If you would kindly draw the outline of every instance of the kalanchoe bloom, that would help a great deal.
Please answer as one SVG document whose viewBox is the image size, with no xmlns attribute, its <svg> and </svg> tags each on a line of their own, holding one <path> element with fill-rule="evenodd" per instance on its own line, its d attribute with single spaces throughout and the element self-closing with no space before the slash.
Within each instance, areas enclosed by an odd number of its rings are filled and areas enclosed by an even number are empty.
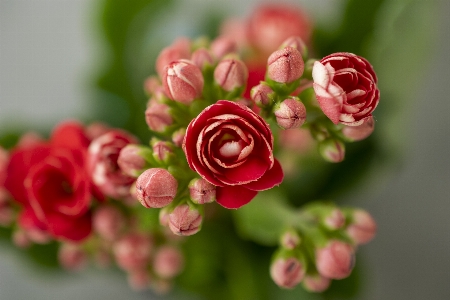
<svg viewBox="0 0 450 300">
<path fill-rule="evenodd" d="M 171 99 L 185 104 L 189 104 L 196 98 L 201 96 L 204 84 L 203 76 L 200 68 L 188 60 L 178 60 L 168 64 L 165 68 L 162 78 L 165 94 Z"/>
<path fill-rule="evenodd" d="M 202 204 L 214 202 L 216 198 L 216 186 L 213 185 L 204 179 L 197 179 L 197 178 L 190 181 L 189 187 L 190 193 L 190 197 L 193 202 L 197 204 Z"/>
<path fill-rule="evenodd" d="M 214 78 L 217 83 L 220 87 L 226 91 L 230 92 L 238 88 L 244 87 L 247 81 L 248 75 L 248 70 L 245 64 L 240 60 L 231 58 L 227 58 L 220 61 L 216 67 L 214 71 Z"/>
<path fill-rule="evenodd" d="M 139 145 L 135 144 L 129 144 L 121 149 L 117 162 L 118 165 L 122 171 L 129 176 L 134 177 L 138 177 L 142 172 L 146 165 L 146 161 L 145 160 L 140 153 L 141 149 Z"/>
<path fill-rule="evenodd" d="M 162 132 L 169 126 L 174 122 L 170 113 L 170 108 L 165 104 L 159 102 L 155 100 L 150 100 L 147 108 L 145 112 L 145 119 L 149 129 L 158 132 Z"/>
<path fill-rule="evenodd" d="M 347 227 L 346 231 L 349 236 L 357 245 L 366 244 L 374 238 L 376 232 L 377 226 L 375 221 L 369 213 L 365 211 L 360 209 L 356 209 L 352 215 L 352 220 L 351 224 Z"/>
<path fill-rule="evenodd" d="M 87 264 L 87 255 L 85 251 L 79 245 L 68 243 L 63 243 L 60 247 L 58 253 L 58 258 L 59 262 L 65 269 L 73 271 L 78 271 L 83 269 Z"/>
<path fill-rule="evenodd" d="M 212 65 L 214 64 L 214 60 L 212 55 L 208 49 L 204 48 L 199 48 L 192 53 L 191 60 L 193 63 L 201 69 L 208 65 Z"/>
<path fill-rule="evenodd" d="M 117 208 L 113 206 L 109 205 L 102 205 L 96 209 L 93 215 L 93 228 L 96 233 L 102 238 L 109 241 L 112 241 L 118 238 L 124 229 L 126 225 L 126 221 L 125 217 L 121 211 Z"/>
<path fill-rule="evenodd" d="M 212 54 L 213 54 L 216 59 L 220 59 L 226 55 L 234 52 L 237 50 L 237 46 L 234 40 L 229 37 L 225 36 L 221 36 L 213 40 L 210 46 Z"/>
<path fill-rule="evenodd" d="M 281 102 L 275 109 L 274 113 L 276 117 L 277 123 L 281 128 L 286 129 L 290 129 L 297 128 L 303 125 L 306 120 L 306 109 L 303 103 L 293 98 L 288 98 Z"/>
<path fill-rule="evenodd" d="M 290 289 L 294 288 L 297 284 L 301 282 L 304 277 L 305 273 L 305 268 L 301 261 L 294 257 L 283 258 L 279 257 L 271 265 L 270 270 L 270 274 L 273 281 L 280 287 Z"/>
<path fill-rule="evenodd" d="M 340 123 L 351 126 L 358 126 L 372 116 L 372 113 L 378 104 L 379 100 L 379 91 L 377 87 L 377 78 L 373 69 L 369 62 L 365 59 L 352 53 L 346 53 L 342 52 L 329 55 L 314 63 L 312 74 L 314 82 L 313 87 L 320 106 L 325 115 L 335 124 Z"/>
<path fill-rule="evenodd" d="M 261 83 L 252 88 L 250 94 L 252 100 L 257 106 L 262 107 L 266 106 L 266 105 L 270 104 L 271 100 L 271 95 L 275 93 L 273 91 L 267 84 Z"/>
<path fill-rule="evenodd" d="M 345 217 L 341 210 L 337 208 L 333 208 L 326 216 L 325 214 L 323 222 L 328 229 L 335 230 L 341 228 L 345 225 Z"/>
<path fill-rule="evenodd" d="M 227 208 L 238 208 L 252 200 L 259 191 L 266 190 L 280 184 L 283 178 L 283 172 L 279 163 L 273 156 L 273 137 L 268 125 L 261 117 L 245 106 L 229 101 L 221 100 L 202 111 L 188 126 L 183 146 L 186 157 L 190 167 L 206 180 L 217 187 L 216 192 L 217 202 Z"/>
<path fill-rule="evenodd" d="M 308 50 L 306 45 L 302 39 L 298 36 L 292 36 L 288 38 L 282 43 L 282 44 L 280 48 L 282 49 L 286 47 L 290 47 L 294 48 L 298 50 L 302 56 L 303 60 L 306 60 L 308 55 Z"/>
<path fill-rule="evenodd" d="M 105 195 L 118 199 L 130 196 L 130 188 L 135 178 L 125 174 L 119 167 L 118 162 L 119 154 L 124 147 L 129 144 L 136 144 L 137 142 L 136 138 L 130 134 L 122 130 L 114 129 L 102 135 L 91 142 L 88 149 L 89 161 L 89 165 L 93 181 Z"/>
<path fill-rule="evenodd" d="M 165 246 L 160 247 L 155 254 L 153 261 L 153 269 L 156 275 L 161 278 L 170 279 L 176 276 L 182 271 L 184 263 L 184 259 L 182 254 L 180 250 L 173 246 L 163 245 Z"/>
<path fill-rule="evenodd" d="M 341 279 L 345 278 L 349 276 L 354 266 L 355 261 L 355 257 L 354 250 L 352 246 L 346 243 L 339 240 L 331 240 L 325 247 L 316 249 L 315 256 L 316 254 L 316 267 L 320 275 L 332 279 Z"/>
<path fill-rule="evenodd" d="M 334 139 L 327 139 L 325 140 L 320 142 L 319 145 L 319 151 L 323 158 L 328 161 L 330 162 L 337 163 L 343 161 L 345 157 L 345 144 L 338 140 Z"/>
<path fill-rule="evenodd" d="M 201 228 L 202 220 L 202 216 L 198 210 L 192 207 L 187 204 L 183 204 L 178 206 L 170 213 L 169 218 L 169 227 L 174 234 L 183 236 L 187 236 L 192 235 L 198 232 Z"/>
<path fill-rule="evenodd" d="M 190 55 L 190 43 L 189 39 L 185 38 L 179 38 L 171 45 L 163 49 L 158 56 L 156 62 L 156 68 L 158 75 L 162 78 L 164 73 L 164 69 L 167 65 L 173 61 L 183 59 L 188 59 Z"/>
<path fill-rule="evenodd" d="M 351 141 L 359 141 L 364 139 L 371 135 L 374 130 L 375 123 L 374 120 L 373 116 L 370 116 L 361 124 L 357 126 L 345 126 L 342 130 L 343 135 L 348 139 Z"/>
<path fill-rule="evenodd" d="M 137 233 L 133 233 L 123 237 L 119 240 L 114 243 L 113 247 L 113 251 L 116 261 L 117 265 L 124 270 L 130 271 L 140 269 L 145 266 L 149 263 L 153 246 L 152 241 L 150 237 L 146 235 Z"/>
<path fill-rule="evenodd" d="M 297 49 L 290 47 L 285 48 L 274 52 L 269 56 L 267 63 L 268 64 L 267 71 L 268 78 L 274 81 L 281 83 L 290 83 L 294 81 L 299 79 L 303 73 L 304 69 L 304 63 L 302 57 L 300 53 Z"/>
<path fill-rule="evenodd" d="M 137 196 L 138 199 L 143 206 L 147 208 L 160 208 L 170 204 L 173 200 L 177 192 L 178 184 L 177 180 L 166 170 L 161 168 L 152 168 L 147 170 L 139 176 L 136 182 Z"/>
<path fill-rule="evenodd" d="M 181 128 L 177 130 L 172 134 L 172 141 L 176 146 L 181 147 L 183 143 L 184 138 L 186 133 L 186 129 L 185 128 Z"/>
<path fill-rule="evenodd" d="M 320 293 L 326 290 L 327 290 L 331 283 L 331 279 L 324 277 L 319 274 L 314 274 L 316 275 L 306 275 L 303 281 L 303 285 L 307 291 L 311 292 Z"/>
</svg>

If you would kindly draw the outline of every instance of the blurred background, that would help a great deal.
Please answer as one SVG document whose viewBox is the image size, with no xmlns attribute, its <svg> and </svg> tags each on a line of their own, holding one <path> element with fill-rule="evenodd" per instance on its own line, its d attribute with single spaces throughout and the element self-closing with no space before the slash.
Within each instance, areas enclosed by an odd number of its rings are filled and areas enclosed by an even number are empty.
<svg viewBox="0 0 450 300">
<path fill-rule="evenodd" d="M 298 0 L 286 2 L 300 4 L 316 24 L 314 43 L 321 52 L 351 51 L 366 57 L 373 63 L 380 82 L 381 100 L 376 112 L 376 136 L 381 144 L 375 163 L 366 179 L 350 192 L 335 199 L 340 203 L 362 207 L 372 213 L 380 226 L 376 239 L 358 250 L 358 289 L 351 293 L 329 294 L 326 299 L 450 299 L 448 284 L 450 277 L 450 161 L 449 157 L 450 71 L 450 2 L 445 0 L 416 1 L 400 0 L 341 1 L 329 0 Z M 142 91 L 142 80 L 153 72 L 153 63 L 160 49 L 181 35 L 195 37 L 201 34 L 214 35 L 221 20 L 229 16 L 247 17 L 259 1 L 222 1 L 192 0 L 188 1 L 112 0 L 0 0 L 0 136 L 6 136 L 32 129 L 47 134 L 55 123 L 67 118 L 76 118 L 86 121 L 97 119 L 131 130 L 143 138 L 147 137 L 143 113 L 146 100 Z M 164 298 L 149 292 L 134 292 L 129 289 L 124 275 L 120 271 L 91 269 L 76 275 L 41 266 L 2 239 L 0 243 L 0 299 L 203 299 L 196 295 L 178 288 Z M 296 293 L 282 292 L 276 299 L 295 299 Z"/>
</svg>

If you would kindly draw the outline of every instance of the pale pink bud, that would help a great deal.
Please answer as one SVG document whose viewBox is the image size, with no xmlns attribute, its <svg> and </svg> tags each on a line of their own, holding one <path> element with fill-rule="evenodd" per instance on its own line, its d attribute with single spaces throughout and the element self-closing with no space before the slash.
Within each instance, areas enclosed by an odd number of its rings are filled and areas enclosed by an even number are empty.
<svg viewBox="0 0 450 300">
<path fill-rule="evenodd" d="M 295 248 L 300 244 L 301 240 L 300 236 L 293 230 L 288 230 L 290 231 L 287 231 L 281 236 L 280 243 L 283 248 L 291 250 Z"/>
<path fill-rule="evenodd" d="M 181 128 L 177 130 L 172 134 L 172 141 L 176 146 L 181 147 L 186 133 L 186 129 L 185 128 Z"/>
<path fill-rule="evenodd" d="M 174 122 L 170 113 L 170 108 L 166 104 L 160 103 L 156 101 L 150 101 L 147 108 L 145 112 L 145 118 L 146 122 L 150 129 L 154 131 L 161 132 L 165 130 L 169 126 Z"/>
<path fill-rule="evenodd" d="M 220 59 L 226 55 L 234 52 L 237 50 L 237 46 L 235 41 L 234 41 L 230 38 L 225 36 L 221 36 L 212 41 L 211 46 L 210 46 L 212 54 L 218 59 Z"/>
<path fill-rule="evenodd" d="M 114 240 L 118 238 L 125 227 L 126 223 L 125 217 L 121 211 L 117 208 L 113 206 L 109 205 L 102 205 L 96 209 L 93 215 L 93 228 L 97 233 L 101 237 L 106 240 L 110 241 Z"/>
<path fill-rule="evenodd" d="M 226 91 L 230 92 L 238 88 L 244 87 L 246 84 L 248 76 L 248 70 L 245 64 L 241 60 L 230 58 L 224 59 L 219 62 L 214 71 L 214 80 L 218 83 L 220 87 Z"/>
<path fill-rule="evenodd" d="M 303 60 L 305 60 L 306 59 L 308 54 L 308 50 L 306 45 L 302 39 L 298 36 L 292 36 L 288 38 L 282 43 L 282 44 L 281 48 L 290 47 L 294 48 L 298 50 L 302 56 Z"/>
<path fill-rule="evenodd" d="M 341 141 L 333 139 L 327 139 L 325 140 L 320 142 L 319 145 L 319 151 L 323 158 L 328 161 L 330 162 L 337 163 L 343 161 L 345 157 L 345 145 Z"/>
<path fill-rule="evenodd" d="M 158 77 L 154 76 L 149 76 L 151 77 L 146 78 L 144 82 L 144 91 L 145 91 L 147 95 L 151 95 L 155 93 L 160 87 L 161 85 L 159 81 Z"/>
<path fill-rule="evenodd" d="M 212 65 L 214 64 L 214 60 L 210 52 L 205 48 L 199 48 L 192 53 L 191 60 L 193 63 L 201 69 L 208 65 Z"/>
<path fill-rule="evenodd" d="M 29 148 L 39 143 L 44 142 L 44 138 L 39 134 L 35 132 L 27 132 L 21 136 L 16 146 L 18 148 Z"/>
<path fill-rule="evenodd" d="M 177 60 L 189 58 L 190 54 L 190 46 L 188 41 L 184 42 L 184 40 L 180 40 L 179 42 L 165 48 L 161 51 L 156 60 L 156 69 L 159 76 L 163 77 L 164 72 L 164 68 L 170 63 Z"/>
<path fill-rule="evenodd" d="M 139 269 L 145 266 L 149 263 L 152 249 L 152 241 L 148 236 L 141 234 L 134 233 L 126 236 L 117 241 L 113 246 L 113 251 L 116 261 L 117 265 L 124 270 L 130 271 L 131 270 Z"/>
<path fill-rule="evenodd" d="M 311 292 L 320 293 L 326 290 L 327 290 L 331 283 L 331 280 L 318 274 L 314 275 L 306 275 L 303 281 L 303 285 L 307 291 Z"/>
<path fill-rule="evenodd" d="M 94 122 L 90 124 L 85 128 L 85 133 L 88 138 L 88 139 L 93 140 L 97 138 L 110 131 L 111 129 L 109 126 L 103 123 L 99 122 Z"/>
<path fill-rule="evenodd" d="M 361 125 L 355 126 L 345 126 L 342 131 L 342 132 L 346 138 L 347 137 L 350 141 L 359 141 L 364 139 L 371 135 L 374 130 L 374 125 L 375 125 L 374 121 L 373 116 L 369 116 Z"/>
<path fill-rule="evenodd" d="M 43 230 L 36 228 L 28 228 L 30 229 L 26 229 L 26 233 L 29 239 L 33 242 L 39 244 L 45 244 L 49 243 L 52 239 L 52 238 L 49 233 Z"/>
<path fill-rule="evenodd" d="M 159 221 L 161 226 L 165 226 L 165 227 L 169 226 L 169 218 L 170 212 L 168 208 L 169 207 L 163 207 L 159 212 Z"/>
<path fill-rule="evenodd" d="M 12 239 L 14 245 L 20 248 L 28 248 L 31 244 L 32 243 L 31 241 L 24 230 L 23 230 L 20 229 L 13 232 Z"/>
<path fill-rule="evenodd" d="M 251 98 L 255 104 L 261 107 L 263 107 L 271 103 L 271 95 L 274 93 L 272 89 L 267 85 L 263 83 L 259 83 L 261 84 L 254 86 L 251 90 L 250 94 Z"/>
<path fill-rule="evenodd" d="M 139 175 L 145 167 L 146 163 L 145 159 L 140 155 L 140 149 L 139 145 L 133 144 L 129 144 L 122 148 L 118 158 L 117 163 L 122 171 L 126 174 L 132 177 L 138 177 Z"/>
<path fill-rule="evenodd" d="M 131 288 L 135 291 L 142 291 L 147 289 L 150 287 L 151 279 L 149 272 L 144 268 L 140 269 L 137 269 L 129 271 L 127 275 L 128 283 Z"/>
<path fill-rule="evenodd" d="M 301 282 L 305 274 L 305 269 L 302 263 L 297 259 L 293 257 L 287 258 L 279 258 L 274 261 L 271 265 L 270 270 L 270 274 L 273 281 L 280 287 L 290 289 L 294 288 L 297 284 Z"/>
<path fill-rule="evenodd" d="M 376 233 L 377 226 L 375 221 L 369 213 L 365 211 L 360 209 L 356 209 L 353 213 L 352 218 L 352 223 L 347 227 L 346 231 L 350 238 L 358 245 L 367 243 L 373 239 Z"/>
<path fill-rule="evenodd" d="M 291 47 L 287 47 L 276 51 L 271 54 L 268 59 L 268 66 L 267 73 L 269 78 L 274 81 L 281 83 L 290 83 L 298 79 L 302 76 L 304 69 L 304 63 L 302 57 L 300 53 L 297 49 Z"/>
<path fill-rule="evenodd" d="M 202 178 L 200 179 L 194 179 L 189 183 L 190 197 L 193 202 L 197 204 L 202 204 L 214 202 L 216 198 L 216 186 L 213 185 L 204 179 Z"/>
<path fill-rule="evenodd" d="M 177 192 L 178 184 L 177 180 L 166 170 L 161 168 L 152 168 L 147 170 L 139 176 L 136 182 L 137 196 L 138 199 L 143 206 L 147 208 L 160 208 L 170 204 L 173 200 Z"/>
<path fill-rule="evenodd" d="M 324 225 L 328 228 L 332 230 L 335 230 L 341 228 L 345 225 L 345 217 L 341 210 L 337 208 L 333 208 L 324 218 Z"/>
<path fill-rule="evenodd" d="M 277 123 L 281 128 L 286 129 L 290 129 L 297 128 L 304 124 L 306 120 L 306 109 L 303 103 L 299 101 L 292 98 L 288 98 L 281 102 L 277 108 L 276 108 L 274 113 L 276 117 Z"/>
<path fill-rule="evenodd" d="M 153 265 L 153 269 L 156 275 L 162 278 L 169 279 L 173 278 L 181 272 L 183 268 L 184 263 L 184 259 L 182 254 L 179 249 L 172 246 L 161 246 L 157 251 L 154 258 Z"/>
<path fill-rule="evenodd" d="M 173 154 L 173 151 L 169 143 L 167 142 L 161 141 L 158 141 L 154 142 L 152 147 L 153 151 L 153 154 L 155 158 L 161 161 L 167 161 L 171 154 Z"/>
<path fill-rule="evenodd" d="M 81 270 L 86 266 L 87 262 L 87 254 L 79 245 L 67 243 L 63 243 L 60 247 L 58 251 L 58 258 L 59 262 L 65 269 L 73 271 L 77 271 Z"/>
<path fill-rule="evenodd" d="M 325 247 L 316 249 L 316 267 L 318 271 L 322 276 L 333 279 L 341 279 L 345 278 L 349 276 L 354 266 L 355 261 L 355 257 L 354 250 L 352 246 L 344 242 L 337 240 L 331 240 Z"/>
<path fill-rule="evenodd" d="M 198 232 L 201 228 L 202 220 L 202 216 L 197 209 L 193 208 L 186 204 L 178 205 L 169 216 L 169 227 L 174 234 L 183 236 L 187 236 L 192 235 Z"/>
<path fill-rule="evenodd" d="M 163 76 L 162 77 L 164 89 L 165 92 L 170 99 L 186 104 L 190 104 L 194 99 L 200 97 L 203 89 L 204 81 L 202 73 L 199 67 L 187 60 L 178 60 L 171 63 L 165 67 Z"/>
</svg>

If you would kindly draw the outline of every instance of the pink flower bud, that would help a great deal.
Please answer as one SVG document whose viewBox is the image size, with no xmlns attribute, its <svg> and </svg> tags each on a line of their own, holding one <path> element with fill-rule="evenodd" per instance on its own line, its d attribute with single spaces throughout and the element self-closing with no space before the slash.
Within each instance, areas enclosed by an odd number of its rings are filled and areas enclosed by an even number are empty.
<svg viewBox="0 0 450 300">
<path fill-rule="evenodd" d="M 272 89 L 267 85 L 263 83 L 259 83 L 261 84 L 254 86 L 251 90 L 250 95 L 253 102 L 257 105 L 261 107 L 263 107 L 267 105 L 271 102 L 271 94 L 273 94 L 274 93 Z"/>
<path fill-rule="evenodd" d="M 190 42 L 186 39 L 180 39 L 173 44 L 163 49 L 158 56 L 156 62 L 156 69 L 159 76 L 163 77 L 164 72 L 164 68 L 170 63 L 177 60 L 189 58 L 190 52 Z"/>
<path fill-rule="evenodd" d="M 300 236 L 293 230 L 288 230 L 290 231 L 287 231 L 281 236 L 280 243 L 283 248 L 291 250 L 295 248 L 300 244 L 301 240 Z"/>
<path fill-rule="evenodd" d="M 337 208 L 335 208 L 331 210 L 329 214 L 325 216 L 324 220 L 324 224 L 327 228 L 332 230 L 336 230 L 343 227 L 345 224 L 345 217 L 341 210 Z"/>
<path fill-rule="evenodd" d="M 323 158 L 328 161 L 330 162 L 337 163 L 343 161 L 345 157 L 345 145 L 341 141 L 333 139 L 327 139 L 325 140 L 320 142 L 319 145 L 319 151 Z"/>
<path fill-rule="evenodd" d="M 303 281 L 303 285 L 307 291 L 311 292 L 320 293 L 328 289 L 329 285 L 331 284 L 331 280 L 318 274 L 314 275 L 306 275 Z"/>
<path fill-rule="evenodd" d="M 125 227 L 126 221 L 124 216 L 119 209 L 113 206 L 109 205 L 102 205 L 96 209 L 93 215 L 93 228 L 101 238 L 110 241 L 117 239 Z"/>
<path fill-rule="evenodd" d="M 247 81 L 248 75 L 248 70 L 246 66 L 242 61 L 237 59 L 230 58 L 228 59 L 224 59 L 219 62 L 214 71 L 214 79 L 225 91 L 230 92 L 238 88 L 244 87 Z"/>
<path fill-rule="evenodd" d="M 172 141 L 176 146 L 181 147 L 186 133 L 186 129 L 185 128 L 181 128 L 177 130 L 172 134 Z"/>
<path fill-rule="evenodd" d="M 163 207 L 159 212 L 159 221 L 160 225 L 165 227 L 169 226 L 169 218 L 170 212 L 168 208 L 169 207 Z"/>
<path fill-rule="evenodd" d="M 169 227 L 174 234 L 183 236 L 187 236 L 192 235 L 198 232 L 201 228 L 202 220 L 202 216 L 198 210 L 190 207 L 186 203 L 181 205 L 177 206 L 169 216 Z"/>
<path fill-rule="evenodd" d="M 113 251 L 116 261 L 117 265 L 124 270 L 129 271 L 144 268 L 149 262 L 152 249 L 152 241 L 148 236 L 141 234 L 134 233 L 126 236 L 117 241 L 113 246 Z"/>
<path fill-rule="evenodd" d="M 146 268 L 141 268 L 143 269 L 137 269 L 129 271 L 127 275 L 128 283 L 131 288 L 135 291 L 142 291 L 147 289 L 150 287 L 151 279 L 150 275 Z"/>
<path fill-rule="evenodd" d="M 150 129 L 157 132 L 161 132 L 165 130 L 169 126 L 173 123 L 172 117 L 170 113 L 170 108 L 165 104 L 157 102 L 152 100 L 149 103 L 147 108 L 145 112 L 145 118 L 146 122 Z"/>
<path fill-rule="evenodd" d="M 365 244 L 372 240 L 376 234 L 377 226 L 375 221 L 369 213 L 365 211 L 360 209 L 356 209 L 353 213 L 352 218 L 352 223 L 347 227 L 346 231 L 350 238 L 358 245 Z"/>
<path fill-rule="evenodd" d="M 27 248 L 31 245 L 31 241 L 24 230 L 23 230 L 20 229 L 13 232 L 12 239 L 14 245 L 19 248 Z"/>
<path fill-rule="evenodd" d="M 129 144 L 122 148 L 118 158 L 117 163 L 121 170 L 126 174 L 132 177 L 138 177 L 139 175 L 145 167 L 146 163 L 145 159 L 139 154 L 141 150 L 139 146 L 135 144 Z"/>
<path fill-rule="evenodd" d="M 162 278 L 169 279 L 173 278 L 181 272 L 183 268 L 184 263 L 184 259 L 182 254 L 179 249 L 172 246 L 161 246 L 157 251 L 154 258 L 153 265 L 153 269 L 156 275 Z"/>
<path fill-rule="evenodd" d="M 157 76 L 151 76 L 147 78 L 146 78 L 144 82 L 144 90 L 148 96 L 153 95 L 161 86 L 161 85 Z"/>
<path fill-rule="evenodd" d="M 374 125 L 375 125 L 374 121 L 373 116 L 369 116 L 361 125 L 355 126 L 345 126 L 342 131 L 343 134 L 351 141 L 359 141 L 364 139 L 371 135 L 374 130 Z"/>
<path fill-rule="evenodd" d="M 161 168 L 152 168 L 147 170 L 139 176 L 136 182 L 137 194 L 137 198 L 144 207 L 149 208 L 160 208 L 170 204 L 173 200 L 177 192 L 178 184 L 177 180 L 166 170 Z"/>
<path fill-rule="evenodd" d="M 297 49 L 291 47 L 287 47 L 276 51 L 271 54 L 268 59 L 268 66 L 267 73 L 269 78 L 274 81 L 281 83 L 290 83 L 298 79 L 302 76 L 304 69 L 304 63 L 302 57 L 300 53 Z"/>
<path fill-rule="evenodd" d="M 216 59 L 220 59 L 226 55 L 234 52 L 237 50 L 237 46 L 235 42 L 229 37 L 225 36 L 221 36 L 212 41 L 210 48 L 211 48 L 211 52 L 212 52 Z"/>
<path fill-rule="evenodd" d="M 305 60 L 306 59 L 308 54 L 308 50 L 306 45 L 302 39 L 298 36 L 292 36 L 288 38 L 282 43 L 281 49 L 288 47 L 290 47 L 294 48 L 298 50 L 302 56 L 303 60 Z"/>
<path fill-rule="evenodd" d="M 173 154 L 173 151 L 169 143 L 167 142 L 161 141 L 157 141 L 153 143 L 153 154 L 156 159 L 162 161 L 167 161 L 170 155 Z"/>
<path fill-rule="evenodd" d="M 292 98 L 288 98 L 281 102 L 277 108 L 276 108 L 274 113 L 276 117 L 277 123 L 281 128 L 286 129 L 290 129 L 297 128 L 304 124 L 306 120 L 306 109 L 303 103 Z"/>
<path fill-rule="evenodd" d="M 78 245 L 66 243 L 63 243 L 60 247 L 58 253 L 58 259 L 60 263 L 65 269 L 73 271 L 77 271 L 81 270 L 86 266 L 87 262 L 87 256 L 84 250 Z"/>
<path fill-rule="evenodd" d="M 186 104 L 190 104 L 194 99 L 200 97 L 203 89 L 204 81 L 202 73 L 199 67 L 187 60 L 178 60 L 173 62 L 172 62 L 165 67 L 163 76 L 162 77 L 164 89 L 165 92 L 170 99 Z"/>
<path fill-rule="evenodd" d="M 214 202 L 216 197 L 216 186 L 213 185 L 204 179 L 202 178 L 200 179 L 194 179 L 189 183 L 190 197 L 193 202 L 197 204 L 201 204 L 210 203 Z"/>
<path fill-rule="evenodd" d="M 205 48 L 199 48 L 192 53 L 191 60 L 193 63 L 201 69 L 208 65 L 212 65 L 214 64 L 214 60 L 211 53 Z"/>
<path fill-rule="evenodd" d="M 21 136 L 16 146 L 16 148 L 30 148 L 39 143 L 40 143 L 44 142 L 44 138 L 39 134 L 35 132 L 27 132 Z"/>
<path fill-rule="evenodd" d="M 103 123 L 99 122 L 95 122 L 90 124 L 85 128 L 85 133 L 89 140 L 93 140 L 97 138 L 110 131 L 111 129 L 109 126 Z"/>
<path fill-rule="evenodd" d="M 290 289 L 294 288 L 297 284 L 301 282 L 305 274 L 305 269 L 302 263 L 297 259 L 293 257 L 287 258 L 279 258 L 274 261 L 271 265 L 270 270 L 270 274 L 273 281 L 280 287 Z"/>
<path fill-rule="evenodd" d="M 338 240 L 331 240 L 325 247 L 316 249 L 316 267 L 318 271 L 322 276 L 333 279 L 341 279 L 345 278 L 349 276 L 354 266 L 355 261 L 355 257 L 354 250 L 352 246 L 348 244 Z"/>
</svg>

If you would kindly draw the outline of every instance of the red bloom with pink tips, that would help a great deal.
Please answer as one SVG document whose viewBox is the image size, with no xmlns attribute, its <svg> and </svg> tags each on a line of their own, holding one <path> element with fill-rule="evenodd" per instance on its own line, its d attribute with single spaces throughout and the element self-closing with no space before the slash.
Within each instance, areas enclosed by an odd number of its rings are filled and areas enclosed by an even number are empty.
<svg viewBox="0 0 450 300">
<path fill-rule="evenodd" d="M 325 115 L 335 124 L 341 123 L 350 126 L 357 126 L 362 124 L 370 118 L 379 101 L 379 91 L 377 87 L 377 77 L 371 65 L 366 59 L 351 53 L 340 52 L 329 55 L 314 63 L 312 74 L 314 82 L 313 87 L 320 106 Z"/>
<path fill-rule="evenodd" d="M 221 100 L 202 111 L 188 126 L 183 145 L 183 149 L 190 167 L 198 173 L 206 180 L 217 187 L 216 196 L 216 202 L 227 208 L 236 209 L 250 202 L 256 195 L 260 191 L 269 189 L 281 183 L 283 178 L 283 172 L 279 163 L 273 156 L 273 136 L 268 125 L 261 117 L 245 106 L 229 101 Z"/>
</svg>

